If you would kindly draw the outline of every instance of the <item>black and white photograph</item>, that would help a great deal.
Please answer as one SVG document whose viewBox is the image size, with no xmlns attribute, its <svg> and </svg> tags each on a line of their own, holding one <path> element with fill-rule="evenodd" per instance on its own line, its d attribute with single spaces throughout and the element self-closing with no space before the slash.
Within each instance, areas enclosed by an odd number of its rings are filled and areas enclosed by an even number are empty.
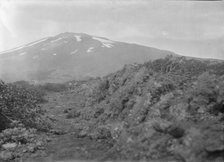
<svg viewBox="0 0 224 162">
<path fill-rule="evenodd" d="M 0 0 L 0 162 L 224 162 L 224 0 L 219 0 Z"/>
</svg>

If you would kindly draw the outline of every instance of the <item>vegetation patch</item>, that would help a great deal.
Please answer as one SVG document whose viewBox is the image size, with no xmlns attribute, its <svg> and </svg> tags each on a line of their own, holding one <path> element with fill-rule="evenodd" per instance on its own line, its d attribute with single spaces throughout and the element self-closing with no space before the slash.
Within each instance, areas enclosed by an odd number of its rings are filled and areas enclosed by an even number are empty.
<svg viewBox="0 0 224 162">
<path fill-rule="evenodd" d="M 0 84 L 0 161 L 11 161 L 22 156 L 23 154 L 28 153 L 32 153 L 38 150 L 44 149 L 44 145 L 46 138 L 42 138 L 38 131 L 45 131 L 49 130 L 50 126 L 46 117 L 44 117 L 44 112 L 39 105 L 40 103 L 45 102 L 44 96 L 45 92 L 40 89 L 36 86 L 28 84 L 28 83 L 23 81 L 14 83 L 7 84 L 1 81 Z"/>
<path fill-rule="evenodd" d="M 84 84 L 90 87 L 76 92 L 89 94 L 83 104 L 85 106 L 79 110 L 79 115 L 69 114 L 69 117 L 75 117 L 78 122 L 86 123 L 85 131 L 81 129 L 80 133 L 90 137 L 96 139 L 105 138 L 113 142 L 113 146 L 104 158 L 108 160 L 110 157 L 128 160 L 154 160 L 198 162 L 223 160 L 224 147 L 223 143 L 224 95 L 224 71 L 219 67 L 223 67 L 224 63 L 212 61 L 189 59 L 182 57 L 176 57 L 168 56 L 168 57 L 143 64 L 126 65 L 122 70 L 104 77 L 95 82 L 90 81 Z M 75 87 L 74 89 L 82 89 L 82 84 Z"/>
</svg>

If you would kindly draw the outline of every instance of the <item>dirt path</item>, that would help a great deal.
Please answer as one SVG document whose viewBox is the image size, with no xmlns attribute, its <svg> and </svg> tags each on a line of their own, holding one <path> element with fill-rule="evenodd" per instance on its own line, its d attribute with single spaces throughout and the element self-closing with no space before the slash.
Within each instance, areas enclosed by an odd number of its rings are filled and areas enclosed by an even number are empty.
<svg viewBox="0 0 224 162">
<path fill-rule="evenodd" d="M 71 93 L 50 93 L 46 96 L 49 101 L 42 106 L 47 112 L 47 113 L 53 120 L 53 129 L 60 132 L 65 132 L 61 135 L 50 135 L 52 140 L 52 141 L 48 143 L 45 151 L 38 152 L 34 154 L 30 157 L 23 161 L 30 162 L 41 162 L 58 161 L 62 161 L 87 160 L 99 160 L 106 152 L 110 147 L 104 140 L 98 141 L 91 139 L 87 138 L 78 138 L 74 135 L 77 130 L 75 124 L 76 124 L 74 119 L 67 119 L 66 116 L 67 115 L 64 111 L 68 109 L 75 109 L 80 107 L 81 101 L 84 97 L 77 94 L 75 95 Z"/>
</svg>

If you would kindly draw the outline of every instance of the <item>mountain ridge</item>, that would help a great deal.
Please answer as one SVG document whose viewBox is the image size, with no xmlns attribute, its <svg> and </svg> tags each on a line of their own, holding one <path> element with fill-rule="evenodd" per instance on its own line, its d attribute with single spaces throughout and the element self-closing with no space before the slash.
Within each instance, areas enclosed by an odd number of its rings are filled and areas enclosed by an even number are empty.
<svg viewBox="0 0 224 162">
<path fill-rule="evenodd" d="M 77 34 L 77 35 L 89 36 L 89 37 L 92 36 L 93 37 L 101 38 L 106 40 L 111 40 L 107 38 L 102 36 L 89 35 L 85 33 L 73 33 L 73 32 L 64 32 L 64 33 L 57 34 L 56 36 L 49 36 L 49 37 L 45 37 L 29 43 L 25 43 L 23 45 L 18 46 L 11 49 L 8 49 L 3 51 L 0 51 L 0 55 L 2 55 L 2 54 L 8 54 L 8 53 L 11 53 L 13 51 L 23 48 L 23 47 L 27 47 L 35 43 L 41 42 L 40 41 L 51 40 L 54 39 L 55 37 L 64 36 L 65 35 Z M 142 47 L 149 47 L 150 46 L 142 45 L 142 44 L 138 44 L 139 43 L 121 42 L 121 41 L 113 41 L 113 42 L 118 42 L 118 43 L 125 43 L 125 44 L 130 44 L 130 45 L 138 45 L 138 46 L 142 46 Z M 155 47 L 150 47 L 150 48 L 158 49 L 162 51 L 167 51 L 167 52 L 171 52 L 170 50 L 160 49 Z M 174 52 L 172 52 L 174 54 Z"/>
<path fill-rule="evenodd" d="M 135 63 L 142 63 L 146 61 L 153 60 L 166 57 L 167 55 L 180 56 L 172 52 L 136 44 L 125 43 L 111 40 L 107 38 L 90 35 L 83 33 L 77 33 L 65 32 L 52 37 L 47 37 L 0 53 L 0 77 L 4 80 L 9 81 L 25 80 L 30 81 L 34 80 L 40 82 L 62 82 L 75 79 L 82 79 L 88 77 L 100 77 L 120 69 L 126 64 Z"/>
</svg>

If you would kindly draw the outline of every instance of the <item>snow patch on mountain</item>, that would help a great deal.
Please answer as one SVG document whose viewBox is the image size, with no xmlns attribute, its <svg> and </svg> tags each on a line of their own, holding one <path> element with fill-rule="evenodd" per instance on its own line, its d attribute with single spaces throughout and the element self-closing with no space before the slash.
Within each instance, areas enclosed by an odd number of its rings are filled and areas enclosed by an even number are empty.
<svg viewBox="0 0 224 162">
<path fill-rule="evenodd" d="M 72 55 L 78 52 L 78 49 L 75 50 L 70 53 Z"/>
<path fill-rule="evenodd" d="M 1 54 L 12 52 L 22 49 L 28 47 L 38 44 L 48 39 L 49 38 L 44 38 L 42 39 L 29 44 L 17 47 L 13 49 L 1 52 L 0 53 Z M 23 55 L 25 54 L 20 53 Z"/>
<path fill-rule="evenodd" d="M 113 43 L 116 43 L 112 41 L 107 39 L 97 37 L 93 37 L 91 38 L 101 42 L 102 44 L 101 48 L 102 47 L 112 48 L 114 46 Z"/>
<path fill-rule="evenodd" d="M 101 47 L 103 47 L 112 48 L 114 46 L 112 44 L 108 44 L 104 43 Z"/>
<path fill-rule="evenodd" d="M 83 41 L 82 40 L 80 35 L 74 35 L 75 39 L 76 37 L 77 42 Z"/>
<path fill-rule="evenodd" d="M 87 53 L 93 52 L 94 47 L 90 47 L 87 51 Z"/>
<path fill-rule="evenodd" d="M 61 38 L 55 39 L 57 40 L 52 40 L 51 43 L 52 43 L 62 40 L 64 38 L 59 37 Z"/>
<path fill-rule="evenodd" d="M 20 56 L 27 54 L 25 53 L 27 52 L 23 52 L 18 55 Z"/>
<path fill-rule="evenodd" d="M 15 50 L 19 50 L 25 47 L 26 46 L 19 46 L 21 47 L 17 47 L 13 49 L 1 52 L 0 54 L 1 54 L 17 51 Z"/>
<path fill-rule="evenodd" d="M 43 39 L 36 41 L 25 46 L 25 47 L 29 47 L 40 43 L 48 39 L 49 38 L 43 38 Z"/>
</svg>

